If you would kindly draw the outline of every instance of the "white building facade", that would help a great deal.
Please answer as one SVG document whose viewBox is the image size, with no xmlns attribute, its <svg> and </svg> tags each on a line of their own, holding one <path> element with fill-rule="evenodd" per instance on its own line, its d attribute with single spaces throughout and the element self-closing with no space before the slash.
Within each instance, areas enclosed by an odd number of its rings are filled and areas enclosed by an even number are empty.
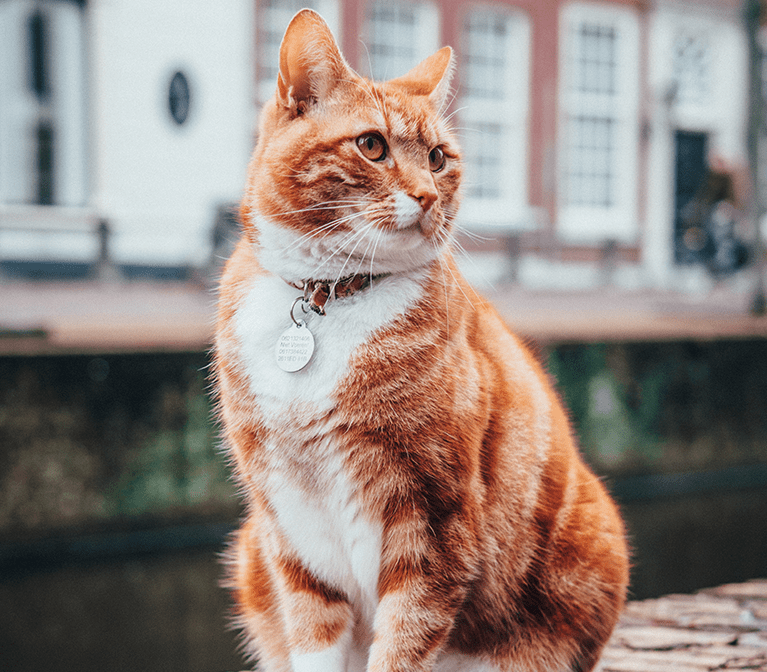
<svg viewBox="0 0 767 672">
<path fill-rule="evenodd" d="M 101 220 L 108 225 L 110 254 L 116 264 L 142 266 L 201 266 L 208 260 L 212 227 L 218 206 L 239 200 L 253 140 L 253 3 L 249 0 L 162 0 L 0 0 L 0 259 L 82 261 L 93 259 L 98 243 L 92 228 Z"/>
<path fill-rule="evenodd" d="M 748 167 L 747 141 L 748 109 L 748 47 L 743 22 L 743 8 L 740 3 L 687 3 L 666 1 L 658 3 L 649 18 L 647 71 L 648 113 L 652 121 L 647 152 L 645 229 L 642 243 L 644 280 L 656 286 L 691 287 L 705 281 L 701 276 L 702 268 L 685 258 L 686 250 L 678 219 L 686 193 L 685 175 L 699 174 L 702 166 L 715 164 L 744 175 Z"/>
<path fill-rule="evenodd" d="M 695 240 L 682 221 L 682 212 L 712 164 L 742 175 L 747 172 L 748 42 L 739 0 L 459 0 L 218 0 L 0 0 L 0 259 L 89 260 L 99 251 L 93 226 L 102 220 L 109 226 L 111 259 L 118 265 L 202 267 L 208 260 L 217 208 L 240 200 L 259 107 L 274 91 L 279 43 L 292 14 L 307 5 L 325 15 L 353 68 L 379 78 L 396 77 L 444 43 L 455 47 L 458 59 L 452 112 L 465 150 L 466 176 L 460 225 L 490 241 L 472 252 L 488 282 L 511 277 L 530 287 L 585 288 L 609 281 L 622 287 L 673 289 L 704 287 L 711 281 L 694 248 Z"/>
</svg>

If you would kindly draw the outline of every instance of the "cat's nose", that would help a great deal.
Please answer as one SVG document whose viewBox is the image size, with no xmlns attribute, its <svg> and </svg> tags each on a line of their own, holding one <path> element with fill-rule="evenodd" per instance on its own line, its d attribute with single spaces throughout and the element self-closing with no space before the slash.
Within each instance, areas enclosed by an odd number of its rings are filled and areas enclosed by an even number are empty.
<svg viewBox="0 0 767 672">
<path fill-rule="evenodd" d="M 419 203 L 423 211 L 427 212 L 438 198 L 438 193 L 434 185 L 423 182 L 421 182 L 413 188 L 410 195 Z"/>
</svg>

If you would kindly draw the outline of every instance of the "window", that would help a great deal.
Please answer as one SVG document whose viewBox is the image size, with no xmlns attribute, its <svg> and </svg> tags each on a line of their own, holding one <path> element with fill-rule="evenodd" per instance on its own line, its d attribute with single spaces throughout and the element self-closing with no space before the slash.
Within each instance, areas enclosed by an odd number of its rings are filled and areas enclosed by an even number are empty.
<svg viewBox="0 0 767 672">
<path fill-rule="evenodd" d="M 36 11 L 29 17 L 27 27 L 28 31 L 27 40 L 28 51 L 27 60 L 29 71 L 29 89 L 36 99 L 38 120 L 32 132 L 33 140 L 33 155 L 31 189 L 28 193 L 28 200 L 33 203 L 43 205 L 51 205 L 55 202 L 54 197 L 55 180 L 53 154 L 54 148 L 54 131 L 51 119 L 52 111 L 48 104 L 50 100 L 50 43 L 48 37 L 49 29 L 47 20 L 40 11 Z"/>
<path fill-rule="evenodd" d="M 30 66 L 30 88 L 41 102 L 49 95 L 49 59 L 47 34 L 48 30 L 46 21 L 41 12 L 37 11 L 30 17 L 28 26 L 29 32 L 28 39 L 29 49 L 28 62 Z"/>
<path fill-rule="evenodd" d="M 609 117 L 602 117 L 595 115 L 574 115 L 569 118 L 568 153 L 570 160 L 566 177 L 567 201 L 568 205 L 609 208 L 615 205 L 616 201 L 615 130 L 615 120 Z"/>
<path fill-rule="evenodd" d="M 439 48 L 439 15 L 435 6 L 422 2 L 408 2 L 385 0 L 378 0 L 369 4 L 366 29 L 365 42 L 367 49 L 368 63 L 362 62 L 362 69 L 375 80 L 388 80 L 405 74 L 412 68 Z"/>
<path fill-rule="evenodd" d="M 275 93 L 277 76 L 279 71 L 279 49 L 286 29 L 290 21 L 297 12 L 303 8 L 310 8 L 320 13 L 327 22 L 337 40 L 342 39 L 339 33 L 340 23 L 338 0 L 265 0 L 259 3 L 258 40 L 258 102 L 262 104 L 269 100 Z"/>
<path fill-rule="evenodd" d="M 676 101 L 681 104 L 706 104 L 708 97 L 710 85 L 709 81 L 711 64 L 711 48 L 707 32 L 696 32 L 686 29 L 680 29 L 676 34 L 673 47 L 673 75 L 676 86 Z"/>
<path fill-rule="evenodd" d="M 527 200 L 527 121 L 529 101 L 529 66 L 530 32 L 528 19 L 525 14 L 502 12 L 489 8 L 470 11 L 464 16 L 461 44 L 460 110 L 465 171 L 464 178 L 465 199 L 461 213 L 466 224 L 475 228 L 499 227 L 518 229 L 528 227 L 531 223 Z"/>
<path fill-rule="evenodd" d="M 177 125 L 181 126 L 187 121 L 191 105 L 190 88 L 188 80 L 184 73 L 176 71 L 170 81 L 168 96 L 168 100 L 169 112 L 172 119 Z"/>
<path fill-rule="evenodd" d="M 638 22 L 631 9 L 583 4 L 567 6 L 562 15 L 560 82 L 560 114 L 559 230 L 565 237 L 591 241 L 609 238 L 632 241 L 636 234 L 636 187 L 638 139 Z"/>
<path fill-rule="evenodd" d="M 54 196 L 54 134 L 52 126 L 48 122 L 42 121 L 38 124 L 36 131 L 36 154 L 35 173 L 36 181 L 33 199 L 36 204 L 45 205 L 51 205 L 55 203 Z"/>
<path fill-rule="evenodd" d="M 83 206 L 87 198 L 84 37 L 83 7 L 79 2 L 17 0 L 13 2 L 0 2 L 0 61 L 3 65 L 0 77 L 0 203 L 17 206 L 34 205 Z"/>
<path fill-rule="evenodd" d="M 469 141 L 463 143 L 463 156 L 466 174 L 464 179 L 467 198 L 482 199 L 499 199 L 502 190 L 501 177 L 505 153 L 503 149 L 504 143 L 504 126 L 500 123 L 475 122 L 468 131 L 469 135 L 473 136 Z"/>
</svg>

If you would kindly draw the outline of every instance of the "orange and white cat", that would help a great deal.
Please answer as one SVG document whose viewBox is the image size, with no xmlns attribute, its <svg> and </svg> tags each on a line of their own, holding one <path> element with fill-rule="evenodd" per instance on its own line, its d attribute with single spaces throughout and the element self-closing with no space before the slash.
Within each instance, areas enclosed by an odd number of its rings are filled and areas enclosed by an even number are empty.
<svg viewBox="0 0 767 672">
<path fill-rule="evenodd" d="M 241 212 L 244 233 L 221 281 L 215 360 L 219 405 L 226 445 L 247 506 L 247 516 L 232 545 L 229 583 L 249 655 L 268 672 L 591 671 L 624 603 L 629 569 L 623 524 L 604 488 L 578 457 L 567 416 L 539 363 L 460 276 L 450 252 L 461 174 L 460 150 L 445 118 L 453 56 L 445 47 L 400 78 L 379 84 L 361 77 L 347 65 L 323 19 L 304 9 L 289 24 L 282 44 L 275 97 L 265 107 Z"/>
</svg>

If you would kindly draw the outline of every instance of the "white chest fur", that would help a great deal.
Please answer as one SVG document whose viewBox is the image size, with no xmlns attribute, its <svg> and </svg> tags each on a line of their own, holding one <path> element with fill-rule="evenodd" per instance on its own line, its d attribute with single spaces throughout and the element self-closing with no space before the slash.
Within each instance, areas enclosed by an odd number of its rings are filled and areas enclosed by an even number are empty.
<svg viewBox="0 0 767 672">
<path fill-rule="evenodd" d="M 281 370 L 276 362 L 275 345 L 281 334 L 291 325 L 290 307 L 300 292 L 275 276 L 261 277 L 254 281 L 237 311 L 235 327 L 239 343 L 239 354 L 264 422 L 280 437 L 280 445 L 266 446 L 271 468 L 266 484 L 267 494 L 284 535 L 309 569 L 332 586 L 342 590 L 351 599 L 361 623 L 371 624 L 377 600 L 377 588 L 382 530 L 380 524 L 368 519 L 362 512 L 352 484 L 345 473 L 341 452 L 321 425 L 307 430 L 310 421 L 332 414 L 337 387 L 347 374 L 353 354 L 376 330 L 391 323 L 421 296 L 422 273 L 409 276 L 389 276 L 355 295 L 327 303 L 325 316 L 309 313 L 304 317 L 316 343 L 312 359 L 304 369 L 292 373 Z M 310 466 L 313 485 L 307 488 L 300 466 L 299 461 Z M 297 455 L 311 446 L 312 456 Z"/>
<path fill-rule="evenodd" d="M 291 406 L 297 403 L 315 405 L 318 412 L 325 413 L 331 407 L 333 394 L 339 382 L 347 372 L 352 354 L 377 329 L 386 325 L 403 313 L 420 297 L 422 274 L 386 277 L 358 294 L 328 303 L 326 315 L 306 314 L 305 321 L 314 338 L 315 347 L 311 362 L 298 372 L 285 372 L 276 363 L 275 346 L 282 333 L 291 326 L 290 307 L 300 292 L 276 276 L 262 276 L 255 280 L 237 311 L 235 327 L 240 345 L 240 354 L 253 392 L 261 408 L 267 415 L 284 413 L 286 405 Z"/>
</svg>

